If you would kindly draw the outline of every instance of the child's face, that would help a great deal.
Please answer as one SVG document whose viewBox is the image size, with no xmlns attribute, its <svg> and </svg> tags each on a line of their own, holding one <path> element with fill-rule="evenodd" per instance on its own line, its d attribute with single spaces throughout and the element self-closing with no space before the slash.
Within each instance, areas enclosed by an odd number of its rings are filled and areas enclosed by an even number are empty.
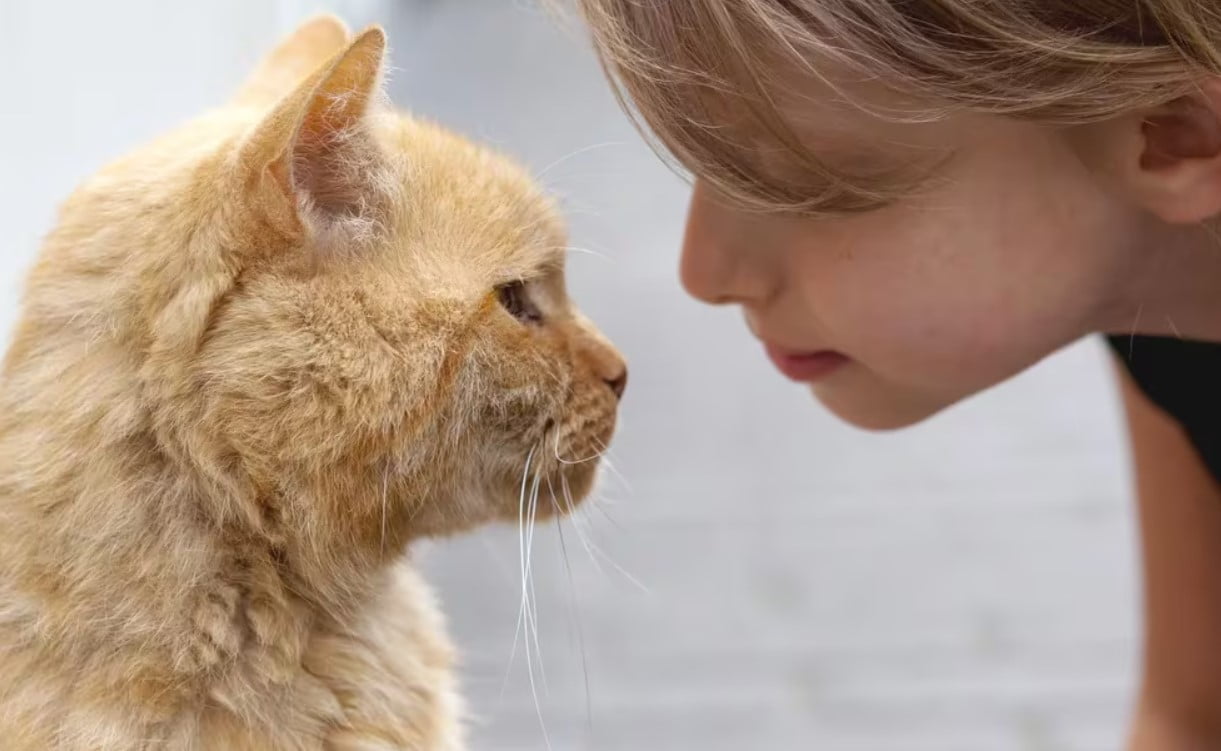
<svg viewBox="0 0 1221 751">
<path fill-rule="evenodd" d="M 896 124 L 834 102 L 802 105 L 800 133 L 808 147 L 834 165 L 835 161 L 903 164 L 949 157 L 928 183 L 907 198 L 871 212 L 835 218 L 805 218 L 751 213 L 732 207 L 697 180 L 682 257 L 682 281 L 693 295 L 707 302 L 740 304 L 750 327 L 782 371 L 811 385 L 816 396 L 841 418 L 868 428 L 893 428 L 910 424 L 1013 375 L 1082 335 L 1132 323 L 1125 295 L 1139 269 L 1140 247 L 1146 232 L 1141 215 L 1114 196 L 1081 156 L 1083 131 L 1068 133 L 1010 119 L 963 114 L 928 124 Z"/>
</svg>

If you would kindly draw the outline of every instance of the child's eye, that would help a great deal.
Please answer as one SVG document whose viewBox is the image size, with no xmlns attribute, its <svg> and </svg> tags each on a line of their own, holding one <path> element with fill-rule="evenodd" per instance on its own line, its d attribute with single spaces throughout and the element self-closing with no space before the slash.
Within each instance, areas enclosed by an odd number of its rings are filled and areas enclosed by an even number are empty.
<svg viewBox="0 0 1221 751">
<path fill-rule="evenodd" d="M 541 323 L 543 319 L 542 313 L 529 297 L 525 282 L 516 281 L 501 285 L 496 288 L 498 299 L 503 308 L 521 322 L 536 324 Z"/>
</svg>

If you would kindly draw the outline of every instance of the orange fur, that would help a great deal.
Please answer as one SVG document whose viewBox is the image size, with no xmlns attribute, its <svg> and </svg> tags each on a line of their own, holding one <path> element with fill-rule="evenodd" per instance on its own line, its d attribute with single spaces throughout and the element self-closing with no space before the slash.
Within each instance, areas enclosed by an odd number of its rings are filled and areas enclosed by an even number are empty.
<svg viewBox="0 0 1221 751">
<path fill-rule="evenodd" d="M 0 397 L 0 736 L 13 751 L 108 749 L 460 749 L 463 744 L 448 643 L 431 595 L 412 570 L 405 552 L 414 538 L 455 533 L 485 522 L 517 518 L 523 482 L 557 489 L 543 513 L 589 492 L 596 456 L 613 432 L 623 360 L 567 300 L 563 284 L 564 232 L 553 208 L 522 171 L 497 155 L 379 104 L 384 37 L 375 27 L 352 38 L 337 20 L 312 20 L 273 52 L 231 103 L 102 170 L 68 199 L 29 279 L 22 318 L 5 361 Z M 543 320 L 521 320 L 498 302 L 497 288 L 520 279 Z"/>
</svg>

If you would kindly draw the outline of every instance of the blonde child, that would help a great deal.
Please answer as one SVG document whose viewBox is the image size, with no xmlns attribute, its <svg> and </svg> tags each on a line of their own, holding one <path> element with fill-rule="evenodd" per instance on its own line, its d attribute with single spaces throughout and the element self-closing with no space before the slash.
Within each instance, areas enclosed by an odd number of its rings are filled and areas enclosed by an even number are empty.
<svg viewBox="0 0 1221 751">
<path fill-rule="evenodd" d="M 1221 320 L 1221 6 L 1214 0 L 580 0 L 600 54 L 622 98 L 667 152 L 695 176 L 682 259 L 682 281 L 691 294 L 709 303 L 737 305 L 779 372 L 809 385 L 819 401 L 848 422 L 877 430 L 904 427 L 1010 377 L 1081 336 L 1106 333 L 1117 356 L 1137 469 L 1145 580 L 1145 660 L 1130 750 L 1221 749 Z"/>
</svg>

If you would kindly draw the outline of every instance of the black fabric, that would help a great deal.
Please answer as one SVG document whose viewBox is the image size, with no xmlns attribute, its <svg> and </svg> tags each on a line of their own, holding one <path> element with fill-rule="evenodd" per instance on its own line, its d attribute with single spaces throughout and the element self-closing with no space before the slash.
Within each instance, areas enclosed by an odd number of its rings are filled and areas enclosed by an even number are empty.
<svg viewBox="0 0 1221 751">
<path fill-rule="evenodd" d="M 1157 405 L 1182 425 L 1194 446 L 1215 479 L 1221 484 L 1221 343 L 1206 342 L 1147 336 L 1110 336 L 1108 342 L 1132 375 L 1143 392 Z"/>
</svg>

